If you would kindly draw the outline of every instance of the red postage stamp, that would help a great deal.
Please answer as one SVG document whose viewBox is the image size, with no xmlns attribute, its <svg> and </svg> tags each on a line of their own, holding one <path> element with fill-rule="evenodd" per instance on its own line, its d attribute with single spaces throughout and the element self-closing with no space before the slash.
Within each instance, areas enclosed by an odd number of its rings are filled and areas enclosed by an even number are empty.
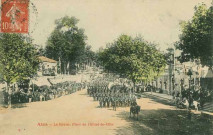
<svg viewBox="0 0 213 135">
<path fill-rule="evenodd" d="M 1 32 L 10 33 L 28 33 L 29 17 L 29 13 L 28 8 L 29 4 L 29 0 L 1 0 L 2 9 L 1 14 Z"/>
</svg>

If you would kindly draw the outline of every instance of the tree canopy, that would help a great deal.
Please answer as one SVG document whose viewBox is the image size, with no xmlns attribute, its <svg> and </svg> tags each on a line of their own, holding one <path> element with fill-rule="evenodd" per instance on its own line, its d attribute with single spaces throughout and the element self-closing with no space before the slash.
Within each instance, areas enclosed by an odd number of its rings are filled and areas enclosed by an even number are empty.
<svg viewBox="0 0 213 135">
<path fill-rule="evenodd" d="M 213 67 L 213 37 L 213 7 L 212 5 L 209 9 L 205 4 L 202 4 L 197 6 L 196 5 L 194 15 L 191 20 L 182 22 L 181 24 L 182 30 L 182 34 L 180 35 L 180 39 L 181 40 L 176 43 L 176 48 L 180 50 L 182 50 L 181 56 L 179 58 L 180 62 L 184 62 L 197 59 L 197 60 L 201 60 L 200 61 L 203 66 L 207 66 L 211 68 Z"/>
<path fill-rule="evenodd" d="M 150 80 L 159 75 L 161 71 L 165 68 L 166 62 L 164 55 L 157 50 L 154 44 L 149 43 L 141 38 L 141 37 L 132 38 L 131 36 L 125 35 L 121 35 L 117 40 L 110 44 L 109 44 L 107 48 L 99 52 L 99 57 L 98 57 L 102 64 L 105 69 L 121 75 L 130 79 L 135 83 L 139 81 L 146 81 Z"/>
<path fill-rule="evenodd" d="M 76 62 L 78 57 L 82 55 L 83 55 L 86 44 L 86 42 L 85 42 L 87 38 L 84 33 L 84 30 L 77 27 L 78 19 L 74 17 L 70 17 L 66 16 L 64 17 L 59 19 L 55 21 L 56 26 L 54 30 L 48 39 L 47 44 L 45 49 L 46 51 L 45 53 L 47 57 L 57 60 L 60 58 L 62 65 L 62 72 L 66 68 L 68 63 L 74 63 Z"/>
<path fill-rule="evenodd" d="M 0 35 L 0 73 L 3 77 L 3 80 L 9 85 L 12 83 L 16 82 L 21 80 L 28 79 L 34 76 L 37 72 L 38 67 L 39 63 L 36 50 L 32 43 L 27 40 L 29 39 L 20 34 L 11 34 L 3 33 L 1 34 Z"/>
<path fill-rule="evenodd" d="M 82 55 L 77 58 L 77 61 L 80 63 L 84 64 L 88 64 L 92 62 L 96 61 L 96 53 L 91 50 L 91 46 L 89 45 L 85 46 L 85 50 L 84 48 Z"/>
</svg>

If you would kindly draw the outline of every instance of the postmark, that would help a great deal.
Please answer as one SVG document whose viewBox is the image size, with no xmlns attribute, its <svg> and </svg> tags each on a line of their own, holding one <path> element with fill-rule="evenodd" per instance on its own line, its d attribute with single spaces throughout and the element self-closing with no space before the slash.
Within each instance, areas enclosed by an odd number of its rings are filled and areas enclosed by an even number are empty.
<svg viewBox="0 0 213 135">
<path fill-rule="evenodd" d="M 29 0 L 2 0 L 1 3 L 2 6 L 1 11 L 1 32 L 6 33 L 28 33 L 29 27 Z"/>
</svg>

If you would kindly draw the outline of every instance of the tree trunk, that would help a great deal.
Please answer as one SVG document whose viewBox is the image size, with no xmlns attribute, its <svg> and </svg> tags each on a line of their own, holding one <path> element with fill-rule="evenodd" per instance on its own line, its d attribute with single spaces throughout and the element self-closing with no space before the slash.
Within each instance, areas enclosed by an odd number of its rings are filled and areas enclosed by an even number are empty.
<svg viewBox="0 0 213 135">
<path fill-rule="evenodd" d="M 133 93 L 135 93 L 135 83 L 136 83 L 133 79 Z"/>
<path fill-rule="evenodd" d="M 7 83 L 7 87 L 8 97 L 8 108 L 11 108 L 11 92 L 12 94 L 10 87 L 10 83 Z"/>
<path fill-rule="evenodd" d="M 67 66 L 66 68 L 66 63 L 64 63 L 64 75 L 68 74 L 67 73 L 66 70 Z"/>
</svg>

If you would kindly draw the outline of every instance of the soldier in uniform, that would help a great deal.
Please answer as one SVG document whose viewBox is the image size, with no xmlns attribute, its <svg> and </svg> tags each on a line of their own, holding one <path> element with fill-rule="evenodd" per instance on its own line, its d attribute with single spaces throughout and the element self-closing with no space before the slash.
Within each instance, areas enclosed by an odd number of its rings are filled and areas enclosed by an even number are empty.
<svg viewBox="0 0 213 135">
<path fill-rule="evenodd" d="M 114 110 L 116 111 L 116 98 L 114 97 L 113 96 L 111 102 L 113 109 Z"/>
<path fill-rule="evenodd" d="M 101 109 L 103 106 L 103 98 L 101 97 L 99 99 L 99 103 Z"/>
<path fill-rule="evenodd" d="M 136 106 L 137 104 L 135 96 L 132 96 L 131 101 L 131 106 Z"/>
<path fill-rule="evenodd" d="M 106 97 L 104 95 L 103 100 L 103 107 L 107 106 L 106 105 Z"/>
<path fill-rule="evenodd" d="M 109 108 L 110 104 L 110 99 L 108 95 L 106 98 L 107 107 Z"/>
<path fill-rule="evenodd" d="M 97 93 L 97 101 L 99 101 L 100 96 L 101 98 L 101 93 L 99 93 L 101 92 Z"/>
<path fill-rule="evenodd" d="M 90 86 L 88 86 L 87 89 L 87 94 L 90 95 Z"/>
<path fill-rule="evenodd" d="M 95 102 L 96 95 L 95 91 L 93 94 L 93 99 Z"/>
<path fill-rule="evenodd" d="M 90 95 L 93 96 L 94 87 L 95 86 L 91 85 L 90 90 Z"/>
</svg>

